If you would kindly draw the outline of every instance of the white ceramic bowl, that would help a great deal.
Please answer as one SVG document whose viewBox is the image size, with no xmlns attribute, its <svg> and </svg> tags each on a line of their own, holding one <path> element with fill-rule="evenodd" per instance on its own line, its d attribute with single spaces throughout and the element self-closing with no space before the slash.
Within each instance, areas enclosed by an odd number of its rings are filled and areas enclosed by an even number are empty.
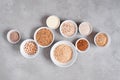
<svg viewBox="0 0 120 80">
<path fill-rule="evenodd" d="M 32 58 L 36 57 L 39 53 L 39 48 L 36 42 L 32 39 L 27 39 L 23 41 L 20 46 L 20 51 L 23 57 L 24 56 L 26 58 Z M 35 54 L 34 55 L 30 55 L 26 53 L 25 54 L 24 47 L 27 42 L 31 42 L 30 41 L 34 42 L 36 44 L 37 48 L 37 50 Z"/>
<path fill-rule="evenodd" d="M 52 30 L 50 28 L 46 27 L 41 27 L 37 29 L 34 34 L 34 38 L 35 42 L 39 45 L 39 47 L 45 48 L 48 47 L 53 43 L 54 39 L 54 34 Z M 39 30 L 44 29 L 44 28 L 50 30 L 51 31 L 53 35 L 53 39 L 51 43 L 49 45 L 45 46 L 40 45 L 37 41 L 36 39 L 36 35 Z"/>
<path fill-rule="evenodd" d="M 7 39 L 10 43 L 15 44 L 19 42 L 21 38 L 21 36 L 20 32 L 16 29 L 11 29 L 13 30 L 8 31 L 7 35 Z M 15 42 L 12 42 L 10 38 L 10 34 L 13 32 L 18 32 L 19 36 L 19 40 Z"/>
<path fill-rule="evenodd" d="M 74 45 L 70 42 L 68 41 L 60 41 L 56 43 L 55 43 L 51 49 L 50 54 L 51 59 L 54 64 L 60 67 L 69 67 L 70 66 L 76 61 L 77 55 Z M 60 45 L 62 44 L 65 44 L 69 46 L 71 46 L 71 47 L 73 51 L 73 55 L 71 60 L 66 63 L 61 63 L 55 59 L 54 54 L 54 52 L 55 48 L 59 46 Z"/>
<path fill-rule="evenodd" d="M 95 35 L 94 40 L 94 42 L 97 47 L 108 47 L 110 45 L 111 41 L 111 39 L 109 35 L 105 32 L 99 32 Z M 103 33 L 107 35 L 108 39 L 108 41 L 106 45 L 105 46 L 101 46 L 97 45 L 96 41 L 96 37 L 100 34 Z"/>
<path fill-rule="evenodd" d="M 60 20 L 59 17 L 55 16 L 56 15 L 52 15 L 48 17 L 46 21 L 47 26 L 52 29 L 57 29 L 58 28 L 60 24 Z"/>
<path fill-rule="evenodd" d="M 84 53 L 88 52 L 88 51 L 90 48 L 90 44 L 88 40 L 84 38 L 81 38 L 77 40 L 75 44 L 75 46 L 78 52 L 80 53 Z M 88 48 L 84 51 L 79 50 L 77 46 L 77 44 L 79 40 L 86 40 L 88 43 Z"/>
<path fill-rule="evenodd" d="M 60 32 L 62 36 L 66 38 L 70 38 L 74 37 L 77 33 L 77 25 L 74 21 L 70 20 L 66 20 L 62 22 L 60 26 Z M 75 33 L 71 36 L 66 36 L 64 33 L 63 35 L 62 28 L 63 24 L 67 22 L 70 22 L 74 24 L 76 29 Z"/>
<path fill-rule="evenodd" d="M 91 34 L 93 29 L 92 25 L 88 22 L 82 22 L 79 26 L 79 32 L 81 36 L 87 36 Z M 81 34 L 80 26 L 83 24 L 88 24 L 90 28 L 90 29 L 89 33 L 85 35 L 83 34 Z"/>
</svg>

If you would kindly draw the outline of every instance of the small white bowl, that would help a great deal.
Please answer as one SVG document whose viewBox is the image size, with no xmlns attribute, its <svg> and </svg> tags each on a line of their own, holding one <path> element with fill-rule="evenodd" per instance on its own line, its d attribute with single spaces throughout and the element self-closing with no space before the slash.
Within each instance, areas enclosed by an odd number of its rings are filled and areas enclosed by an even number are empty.
<svg viewBox="0 0 120 80">
<path fill-rule="evenodd" d="M 97 47 L 108 47 L 110 45 L 111 41 L 111 39 L 109 35 L 107 34 L 109 33 L 103 32 L 99 32 L 95 35 L 94 40 L 94 42 Z M 107 35 L 108 39 L 108 41 L 106 45 L 105 46 L 101 46 L 97 45 L 96 41 L 96 37 L 100 34 L 103 33 Z"/>
<path fill-rule="evenodd" d="M 60 26 L 60 32 L 62 36 L 66 38 L 70 38 L 74 37 L 77 33 L 77 25 L 74 21 L 70 20 L 66 20 L 62 22 Z M 70 22 L 74 24 L 76 29 L 75 33 L 71 36 L 66 36 L 64 33 L 63 35 L 62 28 L 63 24 L 67 22 Z"/>
<path fill-rule="evenodd" d="M 57 29 L 58 28 L 60 24 L 60 20 L 59 17 L 55 16 L 56 15 L 52 15 L 48 17 L 46 21 L 47 26 L 52 29 Z"/>
<path fill-rule="evenodd" d="M 20 32 L 16 29 L 11 29 L 13 30 L 8 31 L 7 35 L 7 39 L 10 43 L 15 44 L 16 44 L 20 41 L 21 37 L 21 36 Z M 19 35 L 19 40 L 15 42 L 11 41 L 10 36 L 10 34 L 13 32 L 17 32 Z"/>
<path fill-rule="evenodd" d="M 76 61 L 77 55 L 74 45 L 70 42 L 68 41 L 60 41 L 56 43 L 55 43 L 51 49 L 50 54 L 51 59 L 54 64 L 60 67 L 69 67 L 70 66 Z M 73 55 L 71 60 L 66 63 L 61 63 L 55 59 L 54 55 L 54 51 L 57 46 L 62 45 L 60 44 L 65 44 L 70 46 L 71 47 L 73 51 Z"/>
<path fill-rule="evenodd" d="M 20 48 L 21 55 L 25 57 L 26 58 L 32 58 L 36 57 L 39 53 L 39 47 L 36 42 L 32 39 L 27 39 L 25 40 L 21 43 Z M 30 41 L 34 42 L 36 44 L 37 48 L 37 50 L 35 54 L 34 55 L 30 55 L 27 53 L 25 53 L 24 48 L 24 47 L 27 42 L 31 42 Z"/>
<path fill-rule="evenodd" d="M 34 39 L 36 43 L 37 43 L 39 47 L 44 48 L 49 47 L 54 41 L 54 34 L 52 30 L 50 28 L 46 27 L 41 27 L 37 29 L 34 34 Z M 51 31 L 53 35 L 53 39 L 51 43 L 49 45 L 45 46 L 40 45 L 37 41 L 36 39 L 36 35 L 39 30 L 44 29 L 44 28 L 50 30 Z"/>
<path fill-rule="evenodd" d="M 81 35 L 82 36 L 87 36 L 91 34 L 93 29 L 92 25 L 88 22 L 82 22 L 79 26 L 79 32 Z M 81 34 L 80 27 L 82 24 L 88 24 L 90 28 L 90 29 L 89 33 L 85 35 L 83 34 Z"/>
<path fill-rule="evenodd" d="M 80 53 L 84 53 L 88 52 L 88 51 L 90 48 L 90 44 L 88 40 L 84 38 L 81 38 L 77 40 L 75 44 L 75 46 L 78 52 Z M 77 44 L 79 40 L 86 40 L 88 43 L 88 48 L 84 51 L 79 50 L 77 46 Z"/>
</svg>

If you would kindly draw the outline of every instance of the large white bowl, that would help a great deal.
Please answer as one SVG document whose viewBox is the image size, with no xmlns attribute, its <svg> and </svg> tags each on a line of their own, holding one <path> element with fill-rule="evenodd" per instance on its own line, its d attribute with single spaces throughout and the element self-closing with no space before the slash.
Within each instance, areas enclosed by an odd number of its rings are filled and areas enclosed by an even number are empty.
<svg viewBox="0 0 120 80">
<path fill-rule="evenodd" d="M 39 45 L 39 47 L 45 48 L 48 47 L 53 43 L 54 39 L 54 34 L 52 30 L 50 28 L 46 27 L 41 27 L 37 29 L 34 34 L 34 38 L 35 42 Z M 37 41 L 36 39 L 36 35 L 39 30 L 44 29 L 45 28 L 51 31 L 53 35 L 53 39 L 51 43 L 49 45 L 45 46 L 40 45 Z"/>
<path fill-rule="evenodd" d="M 77 55 L 74 45 L 70 42 L 68 41 L 60 41 L 56 43 L 55 43 L 51 49 L 50 54 L 51 59 L 54 64 L 60 67 L 69 67 L 70 66 L 76 61 Z M 62 45 L 60 44 L 65 44 L 69 46 L 71 46 L 71 47 L 73 51 L 73 55 L 71 60 L 66 63 L 61 63 L 55 59 L 54 55 L 54 51 L 57 46 Z"/>
<path fill-rule="evenodd" d="M 32 58 L 36 57 L 39 53 L 39 47 L 36 42 L 32 39 L 27 39 L 23 41 L 20 46 L 20 51 L 23 57 L 24 56 L 26 58 Z M 34 42 L 36 44 L 37 48 L 37 52 L 33 55 L 28 55 L 26 52 L 25 54 L 24 47 L 27 42 L 31 42 L 30 41 Z"/>
</svg>

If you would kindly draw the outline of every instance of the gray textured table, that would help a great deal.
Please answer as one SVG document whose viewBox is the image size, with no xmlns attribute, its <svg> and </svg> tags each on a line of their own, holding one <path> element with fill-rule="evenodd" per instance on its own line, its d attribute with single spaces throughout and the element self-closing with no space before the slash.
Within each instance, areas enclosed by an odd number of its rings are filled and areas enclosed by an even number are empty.
<svg viewBox="0 0 120 80">
<path fill-rule="evenodd" d="M 120 32 L 120 0 L 0 0 L 0 80 L 120 80 L 120 36 L 119 38 Z M 78 57 L 76 61 L 71 67 L 67 68 L 61 68 L 54 65 L 50 59 L 49 54 L 49 53 L 51 46 L 49 48 L 41 49 L 40 50 L 40 55 L 33 59 L 26 59 L 22 56 L 21 55 L 19 51 L 19 47 L 20 43 L 16 45 L 11 45 L 6 39 L 6 33 L 9 29 L 16 28 L 21 32 L 22 36 L 22 40 L 33 37 L 34 32 L 37 28 L 41 26 L 45 26 L 45 21 L 46 17 L 55 14 L 61 18 L 61 20 L 70 19 L 74 20 L 79 23 L 79 22 L 84 21 L 88 21 L 93 25 L 94 29 L 94 31 L 102 31 L 107 32 L 111 37 L 111 41 L 112 39 L 111 45 L 107 48 L 98 48 L 93 44 L 92 39 L 93 35 L 87 38 L 90 40 L 91 44 L 91 48 L 88 53 L 82 54 L 78 54 Z M 60 35 L 59 30 L 55 30 L 55 42 L 61 40 L 65 39 Z M 79 34 L 73 39 L 66 39 L 64 40 L 69 40 L 73 42 L 73 44 L 75 40 L 80 37 Z"/>
</svg>

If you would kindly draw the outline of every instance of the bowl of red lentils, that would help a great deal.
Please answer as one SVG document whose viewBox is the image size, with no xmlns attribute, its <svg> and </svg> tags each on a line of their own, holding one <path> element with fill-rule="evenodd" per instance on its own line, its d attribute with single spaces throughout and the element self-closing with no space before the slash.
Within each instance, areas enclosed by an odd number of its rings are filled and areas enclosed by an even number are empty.
<svg viewBox="0 0 120 80">
<path fill-rule="evenodd" d="M 24 56 L 26 58 L 32 58 L 36 57 L 39 53 L 39 48 L 36 42 L 32 39 L 27 39 L 23 41 L 20 46 L 20 51 L 23 57 Z"/>
</svg>

